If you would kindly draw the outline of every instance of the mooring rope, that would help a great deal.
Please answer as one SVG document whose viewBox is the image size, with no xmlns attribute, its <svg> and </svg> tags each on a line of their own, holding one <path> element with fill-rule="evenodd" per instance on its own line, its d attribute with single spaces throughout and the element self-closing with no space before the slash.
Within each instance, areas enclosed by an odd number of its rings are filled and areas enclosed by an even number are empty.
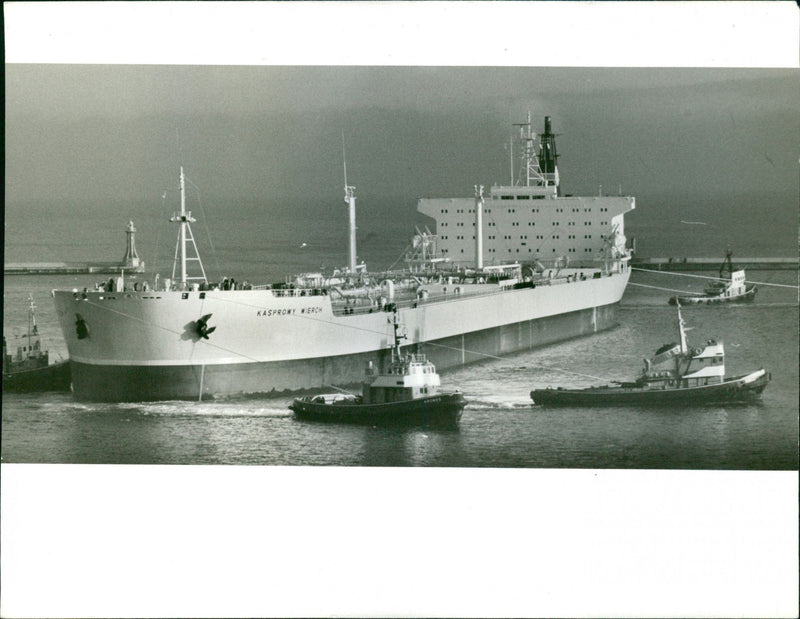
<svg viewBox="0 0 800 619">
<path fill-rule="evenodd" d="M 459 352 L 463 351 L 465 354 L 478 355 L 497 360 L 507 360 L 507 357 L 502 357 L 476 351 L 472 351 L 458 347 L 453 347 L 431 342 L 422 342 L 422 346 L 431 346 L 450 349 Z M 552 370 L 559 372 L 572 374 L 598 380 L 607 381 L 610 379 L 564 369 L 551 365 L 537 364 L 525 364 L 543 369 Z"/>
<path fill-rule="evenodd" d="M 696 292 L 686 291 L 661 287 L 649 285 L 635 283 L 629 281 L 628 285 L 632 286 L 636 286 L 646 288 L 669 292 L 675 292 L 681 294 L 692 295 L 696 295 Z"/>
<path fill-rule="evenodd" d="M 343 393 L 350 395 L 357 395 L 355 394 L 354 394 L 350 391 L 343 389 L 331 384 L 324 384 L 322 386 L 331 388 Z"/>
<path fill-rule="evenodd" d="M 646 272 L 678 276 L 711 280 L 720 281 L 722 278 L 717 277 L 697 275 L 672 271 L 662 271 L 637 267 L 631 267 L 632 270 Z M 760 282 L 748 279 L 747 282 L 749 283 L 761 285 L 787 288 L 794 289 L 798 289 L 798 286 L 765 282 Z"/>
</svg>

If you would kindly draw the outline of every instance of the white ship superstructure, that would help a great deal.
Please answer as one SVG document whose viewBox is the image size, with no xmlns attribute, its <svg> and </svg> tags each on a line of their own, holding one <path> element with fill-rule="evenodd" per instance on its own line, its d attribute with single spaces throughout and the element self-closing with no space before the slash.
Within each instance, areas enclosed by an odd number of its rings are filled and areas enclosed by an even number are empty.
<svg viewBox="0 0 800 619">
<path fill-rule="evenodd" d="M 355 188 L 345 183 L 345 197 L 350 213 L 350 254 L 348 267 L 335 275 L 307 274 L 284 283 L 258 286 L 208 282 L 188 225 L 193 220 L 182 195 L 180 212 L 172 220 L 180 225 L 173 278 L 132 286 L 122 278 L 85 291 L 54 290 L 55 305 L 69 351 L 74 392 L 78 398 L 96 400 L 198 399 L 223 395 L 321 389 L 360 382 L 366 364 L 384 365 L 393 339 L 392 311 L 407 329 L 406 347 L 425 345 L 425 354 L 440 370 L 599 331 L 616 325 L 615 310 L 630 276 L 621 228 L 622 213 L 609 215 L 608 224 L 596 233 L 604 239 L 585 264 L 569 263 L 568 252 L 548 262 L 528 260 L 501 261 L 490 253 L 492 238 L 485 237 L 485 253 L 468 266 L 445 260 L 438 248 L 436 235 L 419 231 L 405 271 L 371 273 L 355 262 Z M 557 171 L 545 168 L 542 184 L 498 188 L 497 196 L 514 195 L 514 203 L 561 203 L 557 195 Z M 477 230 L 488 203 L 477 185 L 470 203 Z M 553 196 L 518 201 L 514 191 Z M 490 212 L 483 221 L 491 224 Z"/>
<path fill-rule="evenodd" d="M 589 266 L 603 254 L 606 239 L 613 230 L 618 242 L 624 246 L 624 214 L 635 208 L 635 198 L 631 196 L 607 196 L 581 197 L 561 196 L 555 137 L 552 132 L 550 118 L 546 116 L 544 133 L 538 136 L 533 132 L 529 114 L 527 122 L 519 125 L 518 153 L 521 164 L 515 183 L 513 172 L 510 185 L 493 185 L 483 202 L 481 243 L 483 248 L 483 260 L 487 265 L 514 261 L 549 261 L 565 256 L 571 265 L 577 264 Z M 472 196 L 459 198 L 424 198 L 419 200 L 418 211 L 436 220 L 439 256 L 458 264 L 473 264 L 476 258 L 476 207 Z"/>
</svg>

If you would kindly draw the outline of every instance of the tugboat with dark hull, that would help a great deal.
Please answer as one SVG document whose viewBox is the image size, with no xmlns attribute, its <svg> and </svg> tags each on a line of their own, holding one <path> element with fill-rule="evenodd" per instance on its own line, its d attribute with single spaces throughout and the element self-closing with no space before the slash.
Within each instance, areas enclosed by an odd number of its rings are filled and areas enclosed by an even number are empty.
<svg viewBox="0 0 800 619">
<path fill-rule="evenodd" d="M 671 297 L 668 302 L 672 305 L 681 304 L 715 304 L 735 302 L 750 302 L 754 300 L 757 289 L 755 285 L 746 283 L 745 269 L 734 267 L 732 260 L 732 254 L 729 249 L 719 271 L 719 278 L 715 281 L 710 282 L 702 294 L 691 294 Z"/>
<path fill-rule="evenodd" d="M 338 393 L 303 397 L 295 399 L 289 407 L 298 419 L 378 425 L 405 425 L 435 427 L 456 427 L 467 402 L 460 391 L 448 392 L 439 391 L 440 379 L 433 364 L 422 353 L 400 353 L 400 342 L 405 336 L 400 334 L 395 306 L 393 317 L 394 344 L 391 350 L 391 360 L 383 371 L 377 372 L 370 362 L 361 395 Z"/>
<path fill-rule="evenodd" d="M 16 353 L 9 352 L 5 336 L 3 337 L 2 388 L 4 392 L 25 392 L 70 391 L 70 368 L 68 360 L 50 364 L 49 351 L 43 349 L 36 321 L 35 306 L 32 295 L 29 295 L 28 330 L 23 336 L 25 340 L 25 345 L 17 347 Z"/>
<path fill-rule="evenodd" d="M 645 360 L 642 374 L 634 382 L 618 382 L 608 385 L 580 389 L 550 388 L 533 390 L 530 394 L 534 404 L 576 406 L 691 404 L 733 401 L 745 401 L 759 397 L 771 379 L 770 373 L 762 368 L 749 373 L 732 377 L 725 377 L 724 344 L 711 339 L 701 348 L 690 348 L 687 343 L 684 324 L 678 303 L 678 321 L 680 342 L 665 345 L 658 349 L 653 357 Z"/>
</svg>

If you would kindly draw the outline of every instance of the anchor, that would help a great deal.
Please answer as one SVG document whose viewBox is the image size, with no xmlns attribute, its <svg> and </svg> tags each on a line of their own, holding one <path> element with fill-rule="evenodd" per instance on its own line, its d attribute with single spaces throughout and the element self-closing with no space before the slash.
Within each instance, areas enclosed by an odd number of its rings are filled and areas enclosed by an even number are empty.
<svg viewBox="0 0 800 619">
<path fill-rule="evenodd" d="M 84 319 L 80 313 L 76 313 L 76 333 L 78 339 L 84 339 L 89 337 L 89 330 Z"/>
<path fill-rule="evenodd" d="M 196 323 L 195 330 L 198 336 L 202 337 L 204 339 L 209 339 L 208 335 L 213 332 L 216 328 L 215 326 L 209 327 L 207 323 L 210 318 L 213 314 L 208 314 L 201 317 Z"/>
</svg>

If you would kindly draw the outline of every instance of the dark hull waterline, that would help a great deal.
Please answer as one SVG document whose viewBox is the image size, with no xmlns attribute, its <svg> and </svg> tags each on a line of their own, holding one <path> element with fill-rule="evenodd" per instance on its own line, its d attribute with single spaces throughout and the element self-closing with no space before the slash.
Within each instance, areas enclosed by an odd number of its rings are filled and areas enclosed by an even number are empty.
<svg viewBox="0 0 800 619">
<path fill-rule="evenodd" d="M 3 373 L 2 388 L 4 392 L 36 392 L 59 391 L 70 391 L 70 363 L 65 361 L 44 367 L 15 372 Z"/>
<path fill-rule="evenodd" d="M 723 383 L 696 387 L 674 388 L 645 388 L 629 386 L 611 387 L 597 387 L 577 390 L 567 389 L 540 389 L 531 391 L 530 396 L 535 404 L 549 405 L 582 406 L 653 405 L 684 404 L 688 405 L 721 402 L 747 401 L 759 397 L 771 379 L 769 372 L 764 374 L 749 382 L 745 381 L 751 374 L 726 379 Z"/>
<path fill-rule="evenodd" d="M 678 301 L 682 305 L 713 304 L 748 302 L 754 301 L 756 292 L 755 286 L 749 288 L 745 293 L 739 295 L 726 297 L 722 296 L 695 295 L 689 296 L 676 296 L 669 299 L 670 304 L 675 306 Z"/>
<path fill-rule="evenodd" d="M 297 418 L 306 420 L 345 423 L 387 425 L 456 426 L 467 402 L 461 393 L 452 394 L 441 394 L 404 401 L 376 404 L 345 403 L 325 404 L 302 399 L 295 400 L 290 406 Z"/>
</svg>

